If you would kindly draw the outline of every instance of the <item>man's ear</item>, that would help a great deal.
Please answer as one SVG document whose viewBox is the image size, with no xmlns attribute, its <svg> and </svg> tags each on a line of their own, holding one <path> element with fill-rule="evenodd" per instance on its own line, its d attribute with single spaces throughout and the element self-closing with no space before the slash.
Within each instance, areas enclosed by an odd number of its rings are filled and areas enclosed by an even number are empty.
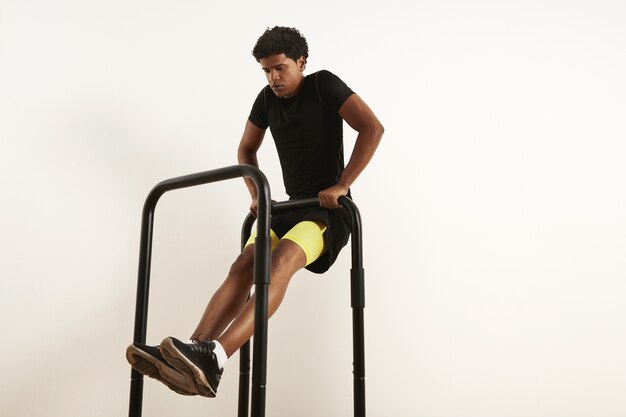
<svg viewBox="0 0 626 417">
<path fill-rule="evenodd" d="M 300 71 L 304 71 L 304 70 L 306 67 L 306 58 L 303 57 L 305 56 L 301 56 L 298 60 L 298 66 L 300 70 Z"/>
</svg>

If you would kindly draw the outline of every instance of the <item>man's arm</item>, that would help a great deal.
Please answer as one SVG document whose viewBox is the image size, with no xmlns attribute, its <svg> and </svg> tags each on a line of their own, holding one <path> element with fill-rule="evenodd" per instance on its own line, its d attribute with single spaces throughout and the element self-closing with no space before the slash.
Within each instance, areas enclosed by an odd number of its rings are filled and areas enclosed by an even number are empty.
<svg viewBox="0 0 626 417">
<path fill-rule="evenodd" d="M 239 164 L 246 164 L 254 166 L 258 168 L 257 152 L 262 143 L 266 130 L 258 127 L 248 120 L 246 123 L 243 135 L 238 148 L 237 156 Z M 245 183 L 250 193 L 252 200 L 250 209 L 255 218 L 257 214 L 257 191 L 253 181 L 245 176 L 244 179 Z"/>
<path fill-rule="evenodd" d="M 370 161 L 377 148 L 382 136 L 384 132 L 384 128 L 370 108 L 357 94 L 353 94 L 346 101 L 339 110 L 340 115 L 358 134 L 354 148 L 351 157 L 340 178 L 338 184 L 323 190 L 319 193 L 320 205 L 326 208 L 336 208 L 340 207 L 337 201 L 339 197 L 347 195 L 348 190 Z"/>
</svg>

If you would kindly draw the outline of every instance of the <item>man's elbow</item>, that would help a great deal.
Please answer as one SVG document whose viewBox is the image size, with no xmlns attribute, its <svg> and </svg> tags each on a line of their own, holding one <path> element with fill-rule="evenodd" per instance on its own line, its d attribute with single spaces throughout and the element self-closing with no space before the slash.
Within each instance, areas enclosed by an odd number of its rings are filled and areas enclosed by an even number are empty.
<svg viewBox="0 0 626 417">
<path fill-rule="evenodd" d="M 246 154 L 247 153 L 244 147 L 240 146 L 239 146 L 237 150 L 237 159 L 239 163 L 244 163 Z"/>
<path fill-rule="evenodd" d="M 385 131 L 385 129 L 381 122 L 378 121 L 377 124 L 376 129 L 376 133 L 379 138 L 380 139 L 383 135 Z"/>
<path fill-rule="evenodd" d="M 374 138 L 379 143 L 385 131 L 384 127 L 380 121 L 376 120 L 375 122 L 371 123 L 368 127 L 368 131 L 370 132 L 370 136 Z"/>
<path fill-rule="evenodd" d="M 237 152 L 237 159 L 240 164 L 249 164 L 253 162 L 254 162 L 255 158 L 256 152 L 249 148 L 244 146 L 239 146 Z"/>
</svg>

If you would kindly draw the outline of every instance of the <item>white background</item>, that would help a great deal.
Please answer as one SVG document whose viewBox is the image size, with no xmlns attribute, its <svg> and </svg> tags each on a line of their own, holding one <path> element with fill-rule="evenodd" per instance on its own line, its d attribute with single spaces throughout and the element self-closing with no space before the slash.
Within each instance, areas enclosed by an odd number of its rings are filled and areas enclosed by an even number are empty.
<svg viewBox="0 0 626 417">
<path fill-rule="evenodd" d="M 163 179 L 234 164 L 235 152 L 249 109 L 266 79 L 249 52 L 266 26 L 297 26 L 310 42 L 308 73 L 324 68 L 336 73 L 367 101 L 387 128 L 379 152 L 352 189 L 364 221 L 367 291 L 366 325 L 368 412 L 369 416 L 521 416 L 626 416 L 626 220 L 626 143 L 626 4 L 622 1 L 385 1 L 375 7 L 361 1 L 276 2 L 1 0 L 0 5 L 0 244 L 1 308 L 0 414 L 4 416 L 126 416 L 130 370 L 123 353 L 132 339 L 141 206 L 150 188 Z M 344 251 L 334 268 L 322 277 L 303 271 L 294 280 L 284 304 L 271 323 L 267 416 L 351 416 L 351 329 L 348 283 L 349 251 Z M 148 341 L 155 344 L 168 335 L 187 338 L 238 250 L 239 230 L 250 200 L 241 179 L 167 194 L 157 208 Z M 237 358 L 228 363 L 217 400 L 178 396 L 153 380 L 145 380 L 144 416 L 198 415 L 229 416 L 236 413 Z M 285 198 L 272 140 L 268 134 L 259 159 L 273 186 L 274 199 Z M 346 149 L 350 151 L 356 135 L 346 128 Z"/>
</svg>

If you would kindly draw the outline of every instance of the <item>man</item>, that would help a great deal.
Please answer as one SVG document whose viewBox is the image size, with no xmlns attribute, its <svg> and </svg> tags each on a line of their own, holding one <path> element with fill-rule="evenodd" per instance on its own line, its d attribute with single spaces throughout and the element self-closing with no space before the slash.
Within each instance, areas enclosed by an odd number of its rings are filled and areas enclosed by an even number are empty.
<svg viewBox="0 0 626 417">
<path fill-rule="evenodd" d="M 258 166 L 256 155 L 269 126 L 276 144 L 287 194 L 293 199 L 319 197 L 320 207 L 273 215 L 271 225 L 272 247 L 268 315 L 272 315 L 280 305 L 292 276 L 303 267 L 320 274 L 328 270 L 349 238 L 350 221 L 346 211 L 338 203 L 339 198 L 350 194 L 349 189 L 373 156 L 384 131 L 383 126 L 365 102 L 337 77 L 326 70 L 304 76 L 308 55 L 308 46 L 304 37 L 295 28 L 275 27 L 267 30 L 258 40 L 252 52 L 266 75 L 268 83 L 255 100 L 238 149 L 238 163 Z M 214 397 L 227 359 L 239 349 L 253 334 L 254 314 L 254 296 L 247 300 L 253 281 L 254 240 L 254 235 L 232 265 L 226 279 L 210 300 L 200 321 L 190 340 L 184 342 L 169 336 L 157 347 L 135 344 L 127 347 L 127 358 L 133 367 L 143 374 L 159 380 L 178 393 Z M 343 120 L 359 133 L 349 162 L 344 169 L 343 148 Z M 252 198 L 251 211 L 256 216 L 256 188 L 250 179 L 245 180 Z"/>
</svg>

